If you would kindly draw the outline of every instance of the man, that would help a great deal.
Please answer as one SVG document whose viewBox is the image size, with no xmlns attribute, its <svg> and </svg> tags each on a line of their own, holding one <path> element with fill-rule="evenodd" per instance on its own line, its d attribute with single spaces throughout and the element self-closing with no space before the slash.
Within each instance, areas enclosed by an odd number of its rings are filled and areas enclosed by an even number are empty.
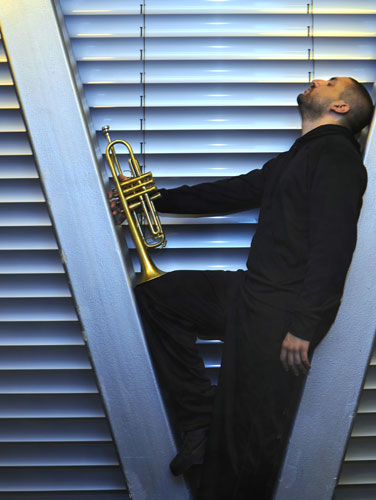
<svg viewBox="0 0 376 500">
<path fill-rule="evenodd" d="M 356 241 L 356 226 L 366 185 L 366 174 L 354 135 L 371 121 L 372 102 L 364 87 L 349 77 L 336 77 L 329 80 L 314 80 L 310 88 L 297 97 L 302 119 L 302 135 L 289 150 L 266 163 L 263 168 L 230 179 L 161 191 L 162 197 L 155 205 L 160 212 L 218 214 L 260 207 L 259 223 L 251 245 L 246 271 L 176 271 L 137 287 L 136 293 L 151 352 L 162 386 L 171 399 L 184 440 L 180 453 L 170 462 L 173 474 L 180 474 L 204 460 L 201 484 L 198 495 L 199 500 L 259 500 L 271 498 L 287 438 L 314 348 L 324 336 L 335 319 Z M 195 340 L 201 337 L 225 340 L 218 390 L 207 379 Z M 112 202 L 113 213 L 117 214 L 116 203 Z"/>
</svg>

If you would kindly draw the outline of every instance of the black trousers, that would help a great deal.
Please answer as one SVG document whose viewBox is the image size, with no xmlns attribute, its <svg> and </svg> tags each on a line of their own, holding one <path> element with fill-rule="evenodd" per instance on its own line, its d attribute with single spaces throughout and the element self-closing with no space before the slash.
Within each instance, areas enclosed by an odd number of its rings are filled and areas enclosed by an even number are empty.
<svg viewBox="0 0 376 500">
<path fill-rule="evenodd" d="M 177 418 L 182 430 L 191 430 L 210 424 L 209 440 L 199 495 L 199 500 L 259 500 L 271 498 L 283 454 L 285 444 L 299 399 L 304 379 L 283 371 L 279 358 L 282 341 L 287 332 L 289 317 L 288 311 L 269 306 L 255 298 L 246 271 L 177 271 L 136 287 L 136 294 L 150 350 L 161 384 L 174 403 Z M 196 342 L 197 337 L 225 340 L 218 388 L 212 386 L 206 374 Z"/>
</svg>

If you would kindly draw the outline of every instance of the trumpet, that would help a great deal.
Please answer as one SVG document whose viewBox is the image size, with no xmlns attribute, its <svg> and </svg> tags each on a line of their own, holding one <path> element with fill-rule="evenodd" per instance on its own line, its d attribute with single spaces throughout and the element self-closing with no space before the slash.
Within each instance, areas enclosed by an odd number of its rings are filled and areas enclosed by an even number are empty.
<svg viewBox="0 0 376 500">
<path fill-rule="evenodd" d="M 166 274 L 156 266 L 147 252 L 146 248 L 164 247 L 167 242 L 160 220 L 154 205 L 153 201 L 161 196 L 154 182 L 151 172 L 142 173 L 140 166 L 129 143 L 123 140 L 111 140 L 109 133 L 110 126 L 103 126 L 102 131 L 108 141 L 106 149 L 106 158 L 111 171 L 116 188 L 114 192 L 118 198 L 127 220 L 131 236 L 135 244 L 141 267 L 141 278 L 136 285 L 152 280 Z M 132 176 L 123 181 L 119 180 L 118 175 L 124 175 L 115 151 L 115 144 L 123 145 L 128 150 L 129 156 L 128 161 Z M 142 229 L 142 219 L 145 220 L 146 230 Z"/>
</svg>

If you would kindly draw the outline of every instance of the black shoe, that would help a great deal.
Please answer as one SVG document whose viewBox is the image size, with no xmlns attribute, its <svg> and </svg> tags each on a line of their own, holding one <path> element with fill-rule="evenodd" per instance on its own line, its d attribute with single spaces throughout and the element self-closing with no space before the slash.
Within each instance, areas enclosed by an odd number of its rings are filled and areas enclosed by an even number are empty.
<svg viewBox="0 0 376 500">
<path fill-rule="evenodd" d="M 206 446 L 208 434 L 208 427 L 195 430 L 185 433 L 181 450 L 170 463 L 171 472 L 176 476 L 183 474 L 192 466 L 202 464 L 203 462 Z"/>
</svg>

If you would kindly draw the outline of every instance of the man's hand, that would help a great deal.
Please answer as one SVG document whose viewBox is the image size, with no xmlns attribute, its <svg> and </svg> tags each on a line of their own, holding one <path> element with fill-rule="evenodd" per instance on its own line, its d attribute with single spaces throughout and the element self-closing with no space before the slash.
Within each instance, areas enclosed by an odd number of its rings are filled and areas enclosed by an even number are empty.
<svg viewBox="0 0 376 500">
<path fill-rule="evenodd" d="M 280 358 L 285 371 L 288 372 L 290 369 L 297 377 L 300 374 L 307 374 L 311 366 L 309 361 L 308 352 L 310 342 L 299 338 L 289 333 L 287 333 L 282 343 Z"/>
<path fill-rule="evenodd" d="M 117 198 L 116 193 L 112 191 L 108 193 L 108 197 L 110 201 L 110 205 L 111 211 L 115 219 L 116 224 L 121 224 L 125 219 L 124 213 L 122 209 L 121 205 L 118 199 Z M 118 178 L 120 182 L 121 182 L 127 179 L 128 178 L 122 175 L 119 175 Z"/>
</svg>

